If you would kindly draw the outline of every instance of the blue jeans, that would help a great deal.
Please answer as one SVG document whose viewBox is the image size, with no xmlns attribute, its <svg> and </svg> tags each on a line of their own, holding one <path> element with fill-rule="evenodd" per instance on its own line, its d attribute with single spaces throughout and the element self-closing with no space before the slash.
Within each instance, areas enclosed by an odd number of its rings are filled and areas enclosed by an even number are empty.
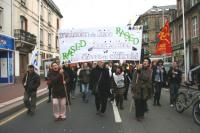
<svg viewBox="0 0 200 133">
<path fill-rule="evenodd" d="M 81 86 L 82 86 L 83 100 L 84 101 L 88 102 L 89 100 L 90 92 L 89 87 L 89 83 L 85 84 L 82 83 Z"/>
<path fill-rule="evenodd" d="M 178 92 L 180 85 L 176 83 L 171 83 L 170 86 L 170 104 L 174 104 L 175 101 L 178 94 Z"/>
</svg>

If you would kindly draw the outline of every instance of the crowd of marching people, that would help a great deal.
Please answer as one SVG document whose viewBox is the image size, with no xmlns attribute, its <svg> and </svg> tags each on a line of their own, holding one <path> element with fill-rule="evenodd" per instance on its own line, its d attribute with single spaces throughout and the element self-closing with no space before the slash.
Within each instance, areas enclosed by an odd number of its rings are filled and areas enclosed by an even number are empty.
<svg viewBox="0 0 200 133">
<path fill-rule="evenodd" d="M 80 84 L 79 85 L 82 96 L 83 102 L 87 103 L 91 101 L 91 95 L 94 95 L 95 98 L 96 114 L 102 116 L 105 114 L 106 109 L 108 100 L 115 103 L 118 108 L 122 110 L 124 109 L 124 100 L 128 99 L 129 88 L 132 95 L 131 96 L 135 104 L 135 115 L 137 120 L 140 121 L 144 118 L 144 113 L 148 111 L 147 101 L 153 97 L 153 106 L 161 106 L 162 103 L 160 103 L 161 93 L 163 87 L 169 86 L 170 90 L 170 103 L 172 107 L 176 97 L 181 84 L 182 74 L 178 67 L 177 63 L 174 61 L 172 66 L 167 73 L 164 67 L 162 59 L 155 63 L 151 63 L 150 59 L 146 58 L 141 64 L 131 63 L 127 63 L 121 64 L 117 63 L 100 61 L 96 62 L 87 62 L 81 63 L 75 66 L 71 66 L 70 64 L 63 64 L 61 67 L 59 61 L 55 61 L 49 66 L 49 70 L 46 79 L 48 87 L 49 93 L 49 98 L 47 102 L 52 102 L 53 114 L 55 121 L 62 120 L 66 120 L 66 112 L 67 106 L 71 105 L 71 99 L 75 99 L 75 93 L 76 85 Z M 36 107 L 36 91 L 40 84 L 40 78 L 38 74 L 34 71 L 34 67 L 31 65 L 29 65 L 27 74 L 24 76 L 23 83 L 25 90 L 24 97 L 24 101 L 25 105 L 28 109 L 28 114 L 34 115 Z"/>
</svg>

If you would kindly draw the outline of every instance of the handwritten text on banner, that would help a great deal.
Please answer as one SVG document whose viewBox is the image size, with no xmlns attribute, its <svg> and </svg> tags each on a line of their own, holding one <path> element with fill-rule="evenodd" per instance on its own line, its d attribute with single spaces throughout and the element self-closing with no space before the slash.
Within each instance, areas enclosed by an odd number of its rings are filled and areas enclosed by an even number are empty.
<svg viewBox="0 0 200 133">
<path fill-rule="evenodd" d="M 119 27 L 95 28 L 83 29 L 61 30 L 59 32 L 60 54 L 61 58 L 60 56 L 62 62 L 74 63 L 79 62 L 93 61 L 104 60 L 140 60 L 141 51 L 142 39 L 142 27 L 140 26 L 135 26 L 130 30 L 126 27 Z"/>
</svg>

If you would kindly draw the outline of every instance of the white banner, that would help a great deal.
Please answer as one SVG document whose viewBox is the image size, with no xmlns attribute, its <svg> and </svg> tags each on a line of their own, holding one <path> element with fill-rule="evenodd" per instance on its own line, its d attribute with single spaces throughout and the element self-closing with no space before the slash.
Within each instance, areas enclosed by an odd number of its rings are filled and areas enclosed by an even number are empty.
<svg viewBox="0 0 200 133">
<path fill-rule="evenodd" d="M 135 26 L 130 30 L 126 27 L 99 28 L 81 29 L 64 30 L 60 30 L 59 32 L 60 54 L 61 62 L 75 63 L 78 62 L 96 61 L 103 60 L 140 60 L 141 53 L 142 37 L 142 26 Z"/>
<path fill-rule="evenodd" d="M 30 63 L 29 64 L 33 65 L 35 68 L 37 73 L 38 71 L 39 73 L 39 65 L 40 67 L 39 61 L 40 63 L 39 58 L 39 51 L 36 46 L 35 48 L 32 52 L 32 57 L 31 55 Z"/>
</svg>

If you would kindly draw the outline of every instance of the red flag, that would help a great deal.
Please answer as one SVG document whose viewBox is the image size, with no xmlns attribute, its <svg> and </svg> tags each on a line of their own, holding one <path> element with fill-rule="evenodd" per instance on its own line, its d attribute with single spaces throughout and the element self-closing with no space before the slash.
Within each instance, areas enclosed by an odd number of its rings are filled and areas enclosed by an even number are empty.
<svg viewBox="0 0 200 133">
<path fill-rule="evenodd" d="M 159 33 L 157 37 L 161 40 L 157 43 L 156 50 L 155 54 L 159 55 L 164 54 L 171 55 L 172 53 L 171 41 L 170 36 L 170 32 L 169 21 L 166 21 L 165 25 L 162 29 L 160 33 Z"/>
</svg>

